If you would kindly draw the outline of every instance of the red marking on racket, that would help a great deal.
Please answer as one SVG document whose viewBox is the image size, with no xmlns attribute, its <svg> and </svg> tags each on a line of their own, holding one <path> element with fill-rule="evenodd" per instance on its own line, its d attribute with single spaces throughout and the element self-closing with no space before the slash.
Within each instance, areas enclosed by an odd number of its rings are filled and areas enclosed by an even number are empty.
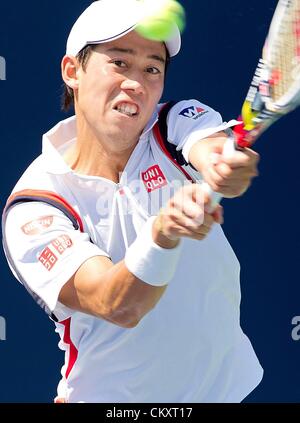
<svg viewBox="0 0 300 423">
<path fill-rule="evenodd" d="M 280 70 L 273 70 L 269 82 L 270 85 L 273 86 L 277 85 L 280 81 L 282 77 Z"/>
</svg>

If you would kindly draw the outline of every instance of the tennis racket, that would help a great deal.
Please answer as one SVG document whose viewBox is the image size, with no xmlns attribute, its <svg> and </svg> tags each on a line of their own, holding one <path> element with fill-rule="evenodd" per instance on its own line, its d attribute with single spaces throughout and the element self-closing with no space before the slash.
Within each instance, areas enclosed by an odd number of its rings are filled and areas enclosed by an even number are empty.
<svg viewBox="0 0 300 423">
<path fill-rule="evenodd" d="M 241 114 L 238 119 L 242 123 L 234 128 L 232 136 L 225 143 L 223 155 L 229 158 L 236 149 L 241 149 L 252 146 L 259 136 L 275 122 L 283 116 L 292 111 L 300 105 L 300 0 L 279 0 L 270 26 L 269 31 L 263 50 L 262 58 L 260 60 L 242 108 Z M 222 198 L 221 194 L 212 191 L 208 184 L 204 184 L 212 199 L 212 208 L 218 204 Z"/>
</svg>

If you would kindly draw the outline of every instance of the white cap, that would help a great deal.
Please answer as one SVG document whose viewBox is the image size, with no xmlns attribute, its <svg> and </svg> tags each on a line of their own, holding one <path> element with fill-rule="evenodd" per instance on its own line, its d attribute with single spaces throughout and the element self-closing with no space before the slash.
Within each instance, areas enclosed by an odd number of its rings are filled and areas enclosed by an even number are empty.
<svg viewBox="0 0 300 423">
<path fill-rule="evenodd" d="M 87 44 L 98 44 L 108 42 L 119 38 L 134 30 L 141 20 L 145 18 L 146 9 L 142 0 L 99 0 L 93 2 L 79 17 L 72 28 L 68 38 L 67 45 L 66 54 L 76 56 Z M 170 38 L 164 41 L 171 58 L 180 52 L 181 44 L 181 37 L 179 29 L 174 22 L 174 29 Z"/>
</svg>

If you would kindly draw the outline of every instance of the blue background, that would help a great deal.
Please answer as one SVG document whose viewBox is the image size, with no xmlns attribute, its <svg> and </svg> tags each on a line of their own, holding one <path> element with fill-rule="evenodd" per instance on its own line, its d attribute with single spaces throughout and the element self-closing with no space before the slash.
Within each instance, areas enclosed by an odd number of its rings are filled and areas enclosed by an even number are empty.
<svg viewBox="0 0 300 423">
<path fill-rule="evenodd" d="M 242 301 L 241 314 L 242 326 L 251 339 L 265 371 L 264 381 L 248 398 L 246 402 L 300 402 L 299 369 L 300 343 L 292 340 L 292 318 L 300 313 L 300 292 L 298 266 L 299 256 L 298 194 L 299 190 L 299 137 L 297 125 L 300 114 L 298 110 L 282 120 L 261 137 L 255 148 L 261 154 L 260 175 L 248 193 L 243 198 L 225 201 L 225 230 L 241 262 Z M 75 19 L 90 2 L 81 0 L 42 0 L 34 2 L 2 1 L 0 9 L 0 55 L 7 60 L 7 81 L 0 81 L 1 199 L 1 210 L 18 177 L 41 151 L 41 135 L 65 116 L 60 110 L 61 79 L 60 74 L 60 60 L 64 53 L 65 41 Z M 208 2 L 185 0 L 188 23 L 183 39 L 184 48 L 179 56 L 173 60 L 168 77 L 164 99 L 197 98 L 221 112 L 225 120 L 236 117 L 252 77 L 276 2 L 276 0 L 229 0 L 225 2 L 214 0 Z M 52 323 L 14 279 L 1 252 L 0 257 L 0 316 L 5 317 L 7 324 L 7 341 L 0 341 L 0 402 L 50 402 L 55 395 L 63 355 L 57 348 L 58 337 L 54 332 Z"/>
</svg>

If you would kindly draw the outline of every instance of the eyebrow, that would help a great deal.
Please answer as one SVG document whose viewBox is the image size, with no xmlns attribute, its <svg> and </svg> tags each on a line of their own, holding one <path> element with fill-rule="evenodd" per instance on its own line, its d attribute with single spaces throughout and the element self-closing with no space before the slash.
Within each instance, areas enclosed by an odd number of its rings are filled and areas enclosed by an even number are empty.
<svg viewBox="0 0 300 423">
<path fill-rule="evenodd" d="M 133 55 L 137 56 L 137 52 L 132 49 L 122 48 L 117 47 L 114 47 L 107 49 L 106 52 L 113 52 L 124 53 Z M 166 61 L 163 57 L 159 55 L 154 54 L 152 55 L 147 56 L 147 58 L 156 60 L 163 64 L 167 63 L 166 62 Z"/>
</svg>

